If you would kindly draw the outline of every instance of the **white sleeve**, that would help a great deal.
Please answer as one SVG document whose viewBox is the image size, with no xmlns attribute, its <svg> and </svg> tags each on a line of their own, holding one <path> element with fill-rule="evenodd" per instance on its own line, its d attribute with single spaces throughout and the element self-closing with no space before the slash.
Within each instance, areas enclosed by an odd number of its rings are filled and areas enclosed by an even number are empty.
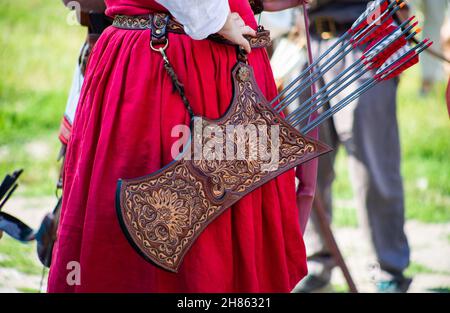
<svg viewBox="0 0 450 313">
<path fill-rule="evenodd" d="M 204 39 L 210 35 L 219 31 L 225 23 L 230 10 L 228 0 L 155 0 L 165 7 L 184 27 L 185 32 L 192 38 L 198 40 Z"/>
</svg>

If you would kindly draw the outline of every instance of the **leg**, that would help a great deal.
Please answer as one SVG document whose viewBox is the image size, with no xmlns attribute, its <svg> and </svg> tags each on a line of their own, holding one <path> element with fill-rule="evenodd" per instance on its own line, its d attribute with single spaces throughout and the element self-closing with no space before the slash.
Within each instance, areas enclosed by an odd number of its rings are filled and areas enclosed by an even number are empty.
<svg viewBox="0 0 450 313">
<path fill-rule="evenodd" d="M 404 232 L 404 199 L 402 181 L 400 170 L 400 147 L 396 115 L 396 97 L 397 81 L 390 80 L 375 87 L 360 98 L 353 112 L 353 128 L 352 135 L 344 143 L 349 155 L 349 168 L 358 211 L 362 226 L 370 238 L 381 270 L 395 278 L 402 277 L 403 272 L 409 264 L 409 248 L 406 236 Z"/>
</svg>

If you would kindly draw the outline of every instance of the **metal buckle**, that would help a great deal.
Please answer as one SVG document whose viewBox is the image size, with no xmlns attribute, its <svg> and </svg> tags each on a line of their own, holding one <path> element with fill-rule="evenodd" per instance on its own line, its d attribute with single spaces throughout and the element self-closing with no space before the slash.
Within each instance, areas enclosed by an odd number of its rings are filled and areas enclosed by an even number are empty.
<svg viewBox="0 0 450 313">
<path fill-rule="evenodd" d="M 335 20 L 333 18 L 325 16 L 320 16 L 322 17 L 317 17 L 315 20 L 315 25 L 317 33 L 318 33 L 323 40 L 327 40 L 335 37 L 337 33 L 337 28 Z"/>
<path fill-rule="evenodd" d="M 154 47 L 154 45 L 153 41 L 150 41 L 150 47 L 153 51 L 160 52 L 161 50 L 165 51 L 168 46 L 169 42 L 167 38 L 165 38 L 165 43 L 162 45 L 163 46 L 158 48 Z"/>
<path fill-rule="evenodd" d="M 170 15 L 163 13 L 155 13 L 152 17 L 150 14 L 151 26 L 151 35 L 150 48 L 154 51 L 161 53 L 165 63 L 169 64 L 168 58 L 165 53 L 166 48 L 168 47 L 169 41 L 167 37 L 166 30 L 167 25 L 169 21 Z M 159 45 L 159 47 L 155 47 L 155 45 Z"/>
</svg>

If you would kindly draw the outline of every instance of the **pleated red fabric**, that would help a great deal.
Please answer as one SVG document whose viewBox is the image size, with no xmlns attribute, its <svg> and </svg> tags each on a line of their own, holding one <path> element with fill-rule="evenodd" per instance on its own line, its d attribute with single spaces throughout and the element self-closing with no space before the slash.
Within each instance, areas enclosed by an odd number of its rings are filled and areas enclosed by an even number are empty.
<svg viewBox="0 0 450 313">
<path fill-rule="evenodd" d="M 207 227 L 188 252 L 178 274 L 170 273 L 147 262 L 130 246 L 120 228 L 115 209 L 115 189 L 118 178 L 133 178 L 154 172 L 172 161 L 171 146 L 178 139 L 171 136 L 172 128 L 176 125 L 189 123 L 189 116 L 178 94 L 173 92 L 171 81 L 164 69 L 161 55 L 149 49 L 150 31 L 122 30 L 110 27 L 103 34 L 93 50 L 89 63 L 68 150 L 65 169 L 63 206 L 48 284 L 48 292 L 289 292 L 306 273 L 306 256 L 298 221 L 293 170 L 288 172 L 251 193 L 225 212 Z M 167 55 L 185 88 L 196 115 L 218 118 L 227 110 L 232 96 L 231 71 L 236 62 L 235 48 L 207 40 L 195 41 L 184 35 L 170 34 Z M 249 56 L 249 63 L 253 66 L 257 81 L 264 94 L 271 100 L 277 93 L 266 51 L 255 48 Z M 141 14 L 144 7 L 148 12 L 155 9 L 153 1 L 133 1 L 109 0 L 108 14 Z M 251 26 L 256 25 L 247 1 L 231 0 L 232 11 L 240 12 Z M 79 264 L 79 282 L 74 275 L 78 267 L 73 264 Z M 138 5 L 134 12 L 133 4 Z"/>
</svg>

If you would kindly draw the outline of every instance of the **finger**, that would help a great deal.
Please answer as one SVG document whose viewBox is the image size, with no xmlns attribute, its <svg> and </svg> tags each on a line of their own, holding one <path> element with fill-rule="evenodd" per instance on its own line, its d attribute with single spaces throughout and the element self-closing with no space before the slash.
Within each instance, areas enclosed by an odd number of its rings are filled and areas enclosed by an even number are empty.
<svg viewBox="0 0 450 313">
<path fill-rule="evenodd" d="M 251 51 L 250 43 L 242 36 L 241 35 L 241 39 L 240 39 L 238 44 L 248 53 L 252 52 Z"/>
<path fill-rule="evenodd" d="M 236 18 L 235 22 L 237 26 L 242 27 L 246 25 L 243 19 L 241 18 L 237 19 Z"/>
<path fill-rule="evenodd" d="M 243 27 L 241 31 L 242 33 L 242 35 L 249 35 L 255 37 L 256 35 L 256 31 L 252 28 L 250 26 L 246 26 L 244 27 Z"/>
<path fill-rule="evenodd" d="M 234 12 L 232 13 L 231 14 L 231 19 L 234 20 L 241 19 L 240 15 L 238 13 Z"/>
<path fill-rule="evenodd" d="M 245 23 L 241 16 L 238 14 L 236 14 L 233 19 L 235 23 L 239 26 L 241 26 L 245 25 Z"/>
</svg>

